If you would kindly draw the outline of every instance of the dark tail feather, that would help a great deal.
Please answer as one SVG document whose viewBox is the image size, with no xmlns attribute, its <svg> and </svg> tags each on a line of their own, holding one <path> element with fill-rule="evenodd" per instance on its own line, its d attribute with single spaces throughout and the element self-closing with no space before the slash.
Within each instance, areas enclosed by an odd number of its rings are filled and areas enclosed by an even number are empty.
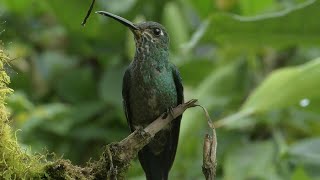
<svg viewBox="0 0 320 180">
<path fill-rule="evenodd" d="M 153 154 L 150 150 L 148 146 L 147 146 L 141 150 L 138 155 L 139 155 L 139 159 L 142 165 L 144 171 L 146 175 L 146 179 L 149 180 L 167 180 L 168 178 L 168 174 L 170 169 L 168 169 L 167 164 L 169 162 L 165 162 L 165 158 L 163 157 L 162 153 L 157 156 Z"/>
<path fill-rule="evenodd" d="M 168 179 L 168 175 L 174 160 L 176 152 L 178 141 L 180 124 L 181 116 L 177 118 L 179 119 L 174 120 L 173 125 L 173 126 L 170 133 L 168 133 L 169 139 L 168 137 L 168 142 L 166 143 L 165 148 L 160 154 L 156 155 L 153 153 L 148 145 L 143 148 L 138 154 L 140 162 L 146 175 L 146 179 L 149 180 L 166 180 Z"/>
</svg>

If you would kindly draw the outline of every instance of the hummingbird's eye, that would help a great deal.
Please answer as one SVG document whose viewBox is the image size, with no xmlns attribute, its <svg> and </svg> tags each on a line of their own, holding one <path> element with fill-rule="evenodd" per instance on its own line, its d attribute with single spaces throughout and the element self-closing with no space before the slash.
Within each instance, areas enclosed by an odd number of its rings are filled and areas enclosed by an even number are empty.
<svg viewBox="0 0 320 180">
<path fill-rule="evenodd" d="M 162 34 L 162 31 L 158 28 L 157 28 L 153 29 L 153 31 L 154 35 L 158 36 Z"/>
</svg>

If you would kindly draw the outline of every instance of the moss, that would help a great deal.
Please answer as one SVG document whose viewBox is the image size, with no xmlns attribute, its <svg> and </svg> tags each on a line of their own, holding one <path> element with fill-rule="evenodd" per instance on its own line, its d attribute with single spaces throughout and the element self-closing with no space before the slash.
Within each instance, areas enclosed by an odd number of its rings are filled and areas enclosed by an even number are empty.
<svg viewBox="0 0 320 180">
<path fill-rule="evenodd" d="M 130 161 L 133 157 L 131 153 L 129 158 L 127 158 L 124 152 L 127 148 L 124 149 L 116 143 L 106 147 L 106 150 L 101 157 L 100 160 L 93 163 L 89 163 L 88 166 L 84 167 L 75 166 L 68 160 L 59 159 L 53 162 L 48 162 L 45 155 L 31 155 L 21 148 L 18 143 L 14 133 L 9 125 L 10 121 L 8 119 L 8 113 L 5 107 L 5 100 L 8 95 L 14 91 L 6 86 L 10 83 L 10 79 L 4 70 L 4 66 L 7 62 L 8 58 L 0 48 L 0 179 L 63 179 L 61 180 L 78 179 L 80 180 L 85 179 L 91 180 L 96 179 L 113 179 L 117 176 L 117 179 L 124 179 L 125 177 L 124 173 L 127 171 Z M 111 159 L 113 155 L 115 158 Z"/>
<path fill-rule="evenodd" d="M 10 83 L 10 79 L 4 70 L 4 66 L 7 62 L 8 58 L 4 52 L 4 51 L 0 49 L 0 179 L 31 179 L 42 178 L 40 177 L 42 174 L 44 165 L 41 161 L 43 160 L 43 156 L 32 156 L 27 154 L 18 144 L 13 132 L 9 125 L 8 112 L 5 107 L 5 98 L 13 91 L 6 86 Z"/>
<path fill-rule="evenodd" d="M 46 173 L 45 178 L 52 179 L 67 179 L 65 180 L 72 179 L 77 179 L 81 180 L 94 179 L 94 177 L 89 173 L 91 173 L 91 169 L 87 168 L 80 168 L 82 167 L 72 165 L 70 161 L 69 160 L 65 160 L 61 159 L 55 162 L 50 164 L 45 167 L 45 171 Z"/>
</svg>

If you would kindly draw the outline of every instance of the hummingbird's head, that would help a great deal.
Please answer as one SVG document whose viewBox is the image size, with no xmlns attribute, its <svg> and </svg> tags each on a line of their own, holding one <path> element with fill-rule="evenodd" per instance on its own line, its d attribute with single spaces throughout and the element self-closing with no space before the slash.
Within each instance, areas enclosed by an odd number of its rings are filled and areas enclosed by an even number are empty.
<svg viewBox="0 0 320 180">
<path fill-rule="evenodd" d="M 145 22 L 137 24 L 135 24 L 121 17 L 108 12 L 102 11 L 97 11 L 96 13 L 110 17 L 116 20 L 126 26 L 131 30 L 134 35 L 134 37 L 136 45 L 138 51 L 141 50 L 146 49 L 149 51 L 153 49 L 159 49 L 168 50 L 169 46 L 169 36 L 165 29 L 161 24 L 154 22 Z"/>
<path fill-rule="evenodd" d="M 142 23 L 136 24 L 137 30 L 132 30 L 134 34 L 136 44 L 137 48 L 140 47 L 144 48 L 143 47 L 147 45 L 153 47 L 157 49 L 163 49 L 167 50 L 169 47 L 169 36 L 165 29 L 161 24 L 154 22 L 144 22 Z"/>
</svg>

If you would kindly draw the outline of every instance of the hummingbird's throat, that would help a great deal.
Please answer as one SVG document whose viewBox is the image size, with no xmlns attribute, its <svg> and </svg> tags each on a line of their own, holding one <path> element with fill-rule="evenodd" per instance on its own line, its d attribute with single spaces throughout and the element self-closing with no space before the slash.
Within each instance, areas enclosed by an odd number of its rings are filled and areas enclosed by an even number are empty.
<svg viewBox="0 0 320 180">
<path fill-rule="evenodd" d="M 152 35 L 147 32 L 142 32 L 139 37 L 136 37 L 135 35 L 135 41 L 136 47 L 139 53 L 144 53 L 149 54 L 152 50 L 157 51 L 157 44 L 156 40 L 152 37 Z"/>
</svg>

